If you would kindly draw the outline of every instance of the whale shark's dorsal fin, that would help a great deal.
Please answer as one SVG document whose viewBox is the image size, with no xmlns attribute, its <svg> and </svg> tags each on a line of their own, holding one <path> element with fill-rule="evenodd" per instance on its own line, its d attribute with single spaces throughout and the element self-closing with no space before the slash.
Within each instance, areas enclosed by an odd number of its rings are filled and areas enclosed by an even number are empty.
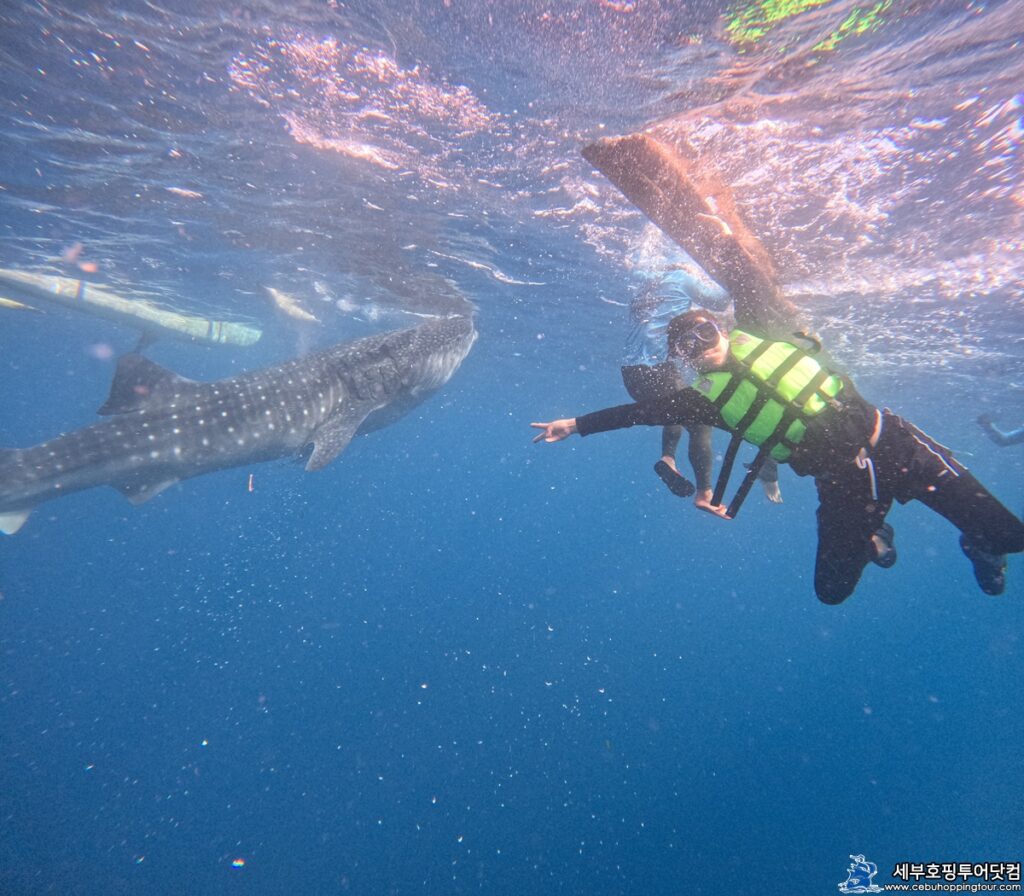
<svg viewBox="0 0 1024 896">
<path fill-rule="evenodd" d="M 313 436 L 314 450 L 305 468 L 309 472 L 320 470 L 327 465 L 345 449 L 366 417 L 380 406 L 375 402 L 360 402 L 352 405 L 345 406 L 319 426 Z"/>
<path fill-rule="evenodd" d="M 97 413 L 104 416 L 127 413 L 143 409 L 154 400 L 171 393 L 174 389 L 195 382 L 182 377 L 137 353 L 130 353 L 120 358 L 107 400 Z"/>
</svg>

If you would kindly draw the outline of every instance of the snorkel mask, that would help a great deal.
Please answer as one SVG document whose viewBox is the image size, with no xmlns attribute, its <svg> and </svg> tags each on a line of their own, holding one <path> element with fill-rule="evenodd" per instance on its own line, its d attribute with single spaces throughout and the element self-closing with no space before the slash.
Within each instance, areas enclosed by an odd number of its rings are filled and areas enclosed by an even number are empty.
<svg viewBox="0 0 1024 896">
<path fill-rule="evenodd" d="M 709 316 L 703 313 L 691 311 L 677 317 L 670 322 L 668 332 L 669 355 L 686 361 L 692 361 L 717 344 L 721 336 L 721 332 L 717 323 Z"/>
</svg>

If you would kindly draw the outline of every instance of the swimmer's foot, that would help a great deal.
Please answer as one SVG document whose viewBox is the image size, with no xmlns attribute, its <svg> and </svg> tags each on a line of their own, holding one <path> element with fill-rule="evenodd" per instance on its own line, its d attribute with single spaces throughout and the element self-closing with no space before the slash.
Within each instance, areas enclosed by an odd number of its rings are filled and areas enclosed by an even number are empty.
<svg viewBox="0 0 1024 896">
<path fill-rule="evenodd" d="M 673 494 L 681 498 L 687 498 L 693 495 L 695 491 L 695 486 L 663 460 L 659 460 L 654 466 L 655 472 Z"/>
<path fill-rule="evenodd" d="M 1005 588 L 1006 556 L 989 553 L 970 543 L 965 536 L 961 534 L 960 543 L 963 552 L 972 563 L 976 580 L 982 591 L 989 595 L 996 596 L 1002 594 Z"/>
<path fill-rule="evenodd" d="M 873 535 L 876 555 L 872 562 L 884 569 L 890 569 L 897 561 L 897 552 L 894 546 L 894 531 L 891 525 L 884 523 Z"/>
</svg>

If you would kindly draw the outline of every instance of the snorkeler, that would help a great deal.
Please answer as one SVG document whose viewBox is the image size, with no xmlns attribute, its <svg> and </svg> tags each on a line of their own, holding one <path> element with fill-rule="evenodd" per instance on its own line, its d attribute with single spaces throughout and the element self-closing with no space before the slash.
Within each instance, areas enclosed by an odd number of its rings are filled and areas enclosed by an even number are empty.
<svg viewBox="0 0 1024 896">
<path fill-rule="evenodd" d="M 668 332 L 669 355 L 690 362 L 701 374 L 693 386 L 661 399 L 614 407 L 583 416 L 530 425 L 543 431 L 533 441 L 557 442 L 577 432 L 581 436 L 637 425 L 711 425 L 734 434 L 712 504 L 724 519 L 734 516 L 751 481 L 750 472 L 728 509 L 721 504 L 731 461 L 741 440 L 759 446 L 754 468 L 769 457 L 815 479 L 819 497 L 815 591 L 822 602 L 837 605 L 852 594 L 866 565 L 873 561 L 885 566 L 892 535 L 883 522 L 894 500 L 904 503 L 917 499 L 944 517 L 961 530 L 960 545 L 973 566 L 976 581 L 986 594 L 1000 595 L 1005 587 L 1006 554 L 1024 551 L 1024 524 L 987 491 L 950 451 L 889 410 L 880 411 L 861 397 L 848 377 L 832 372 L 807 351 L 790 342 L 759 338 L 740 329 L 725 333 L 710 312 L 690 311 L 672 320 Z"/>
<path fill-rule="evenodd" d="M 1024 425 L 1008 432 L 1004 432 L 996 426 L 992 417 L 987 414 L 982 414 L 977 419 L 978 424 L 994 443 L 1002 447 L 1010 446 L 1024 442 Z"/>
<path fill-rule="evenodd" d="M 666 271 L 642 272 L 643 282 L 634 294 L 629 306 L 631 328 L 623 353 L 621 376 L 626 390 L 636 402 L 664 397 L 684 388 L 686 384 L 678 368 L 667 356 L 666 341 L 667 326 L 671 320 L 691 307 L 694 284 L 681 265 L 673 265 Z M 672 494 L 685 499 L 695 493 L 695 487 L 677 468 L 676 453 L 684 427 L 673 425 L 662 428 L 661 456 L 654 466 L 655 472 Z M 702 461 L 710 455 L 711 428 L 694 425 L 689 432 L 689 455 L 699 487 L 710 482 L 710 465 Z"/>
<path fill-rule="evenodd" d="M 666 333 L 670 321 L 691 307 L 691 292 L 698 291 L 693 279 L 681 266 L 674 266 L 667 273 L 648 279 L 630 302 L 631 331 L 625 347 L 621 376 L 629 395 L 638 402 L 663 398 L 687 387 L 675 359 L 668 356 Z M 689 433 L 688 459 L 694 471 L 695 485 L 678 471 L 675 454 L 684 428 L 677 425 L 667 426 L 662 429 L 662 455 L 653 468 L 656 473 L 674 495 L 685 498 L 696 494 L 695 504 L 705 510 L 712 492 L 712 426 L 695 425 L 686 427 Z M 782 503 L 776 462 L 768 461 L 757 474 L 767 498 L 774 503 Z"/>
</svg>

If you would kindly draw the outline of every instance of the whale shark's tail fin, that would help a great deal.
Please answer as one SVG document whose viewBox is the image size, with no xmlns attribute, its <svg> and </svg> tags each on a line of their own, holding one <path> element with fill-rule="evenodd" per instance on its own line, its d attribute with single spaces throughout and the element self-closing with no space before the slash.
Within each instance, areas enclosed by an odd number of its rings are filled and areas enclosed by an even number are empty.
<svg viewBox="0 0 1024 896">
<path fill-rule="evenodd" d="M 5 485 L 13 482 L 20 462 L 21 451 L 17 449 L 0 449 L 0 495 L 2 495 Z M 32 508 L 0 512 L 0 532 L 9 535 L 15 534 L 22 526 L 30 514 Z"/>
</svg>

